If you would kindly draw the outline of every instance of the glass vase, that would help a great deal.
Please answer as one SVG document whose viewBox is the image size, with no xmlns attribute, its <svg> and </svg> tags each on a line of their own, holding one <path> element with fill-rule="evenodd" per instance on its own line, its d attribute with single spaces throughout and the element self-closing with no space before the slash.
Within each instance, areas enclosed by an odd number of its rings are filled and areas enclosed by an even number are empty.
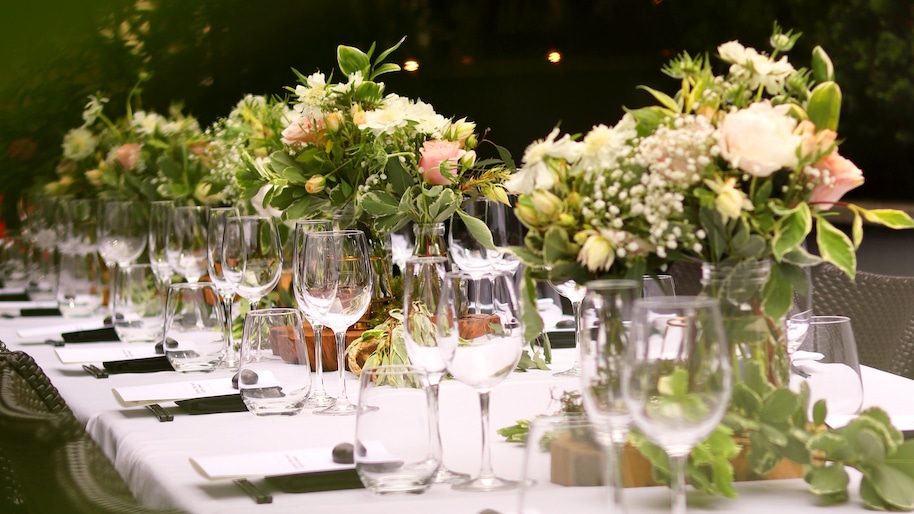
<svg viewBox="0 0 914 514">
<path fill-rule="evenodd" d="M 420 257 L 447 256 L 447 245 L 445 237 L 445 223 L 413 224 L 414 241 L 413 256 Z"/>
<path fill-rule="evenodd" d="M 743 262 L 732 265 L 718 265 L 706 262 L 702 264 L 702 294 L 719 299 L 724 326 L 732 351 L 734 381 L 745 381 L 753 367 L 774 386 L 787 386 L 789 377 L 789 363 L 787 351 L 786 326 L 784 317 L 773 317 L 764 311 L 763 290 L 770 274 L 771 264 L 769 260 Z"/>
</svg>

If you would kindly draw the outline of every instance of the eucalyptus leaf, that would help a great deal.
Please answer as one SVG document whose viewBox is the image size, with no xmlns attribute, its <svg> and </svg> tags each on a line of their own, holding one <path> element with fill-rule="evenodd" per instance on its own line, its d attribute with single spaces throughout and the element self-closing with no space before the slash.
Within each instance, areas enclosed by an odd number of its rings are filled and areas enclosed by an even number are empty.
<svg viewBox="0 0 914 514">
<path fill-rule="evenodd" d="M 855 205 L 851 208 L 858 212 L 868 221 L 872 223 L 882 225 L 894 229 L 903 229 L 914 228 L 914 220 L 908 214 L 903 211 L 892 209 L 865 209 Z"/>
<path fill-rule="evenodd" d="M 765 421 L 771 423 L 787 421 L 797 407 L 797 398 L 795 394 L 788 389 L 777 389 L 765 398 L 761 409 L 758 416 Z"/>
<path fill-rule="evenodd" d="M 800 246 L 812 229 L 812 218 L 810 210 L 807 203 L 803 202 L 796 207 L 777 221 L 774 234 L 772 241 L 772 248 L 775 259 L 779 261 L 789 252 Z"/>
<path fill-rule="evenodd" d="M 661 91 L 643 85 L 637 87 L 648 92 L 662 105 L 666 108 L 675 113 L 678 113 L 682 111 L 682 106 L 678 101 Z"/>
<path fill-rule="evenodd" d="M 475 239 L 486 248 L 490 250 L 496 250 L 491 232 L 486 224 L 481 220 L 466 213 L 461 210 L 457 210 L 457 215 L 459 216 Z"/>
<path fill-rule="evenodd" d="M 360 203 L 365 212 L 374 216 L 387 216 L 398 213 L 399 199 L 393 195 L 384 191 L 372 191 L 361 196 Z"/>
<path fill-rule="evenodd" d="M 865 476 L 868 477 L 874 490 L 884 501 L 895 509 L 906 510 L 914 510 L 914 479 L 897 468 L 881 463 L 870 464 L 864 471 Z"/>
<path fill-rule="evenodd" d="M 830 58 L 822 47 L 818 45 L 813 48 L 812 55 L 812 64 L 813 78 L 818 82 L 834 81 L 834 67 Z"/>
<path fill-rule="evenodd" d="M 362 70 L 364 78 L 369 76 L 370 63 L 368 56 L 363 52 L 357 48 L 344 45 L 339 45 L 337 51 L 337 59 L 340 70 L 347 76 Z"/>
<path fill-rule="evenodd" d="M 852 280 L 855 276 L 857 260 L 853 245 L 848 236 L 838 229 L 824 218 L 817 218 L 817 244 L 821 255 L 824 260 L 833 264 L 846 273 Z"/>
<path fill-rule="evenodd" d="M 571 251 L 569 237 L 565 230 L 556 226 L 548 228 L 544 236 L 543 249 L 544 264 L 551 266 L 562 261 L 572 260 L 576 257 L 575 253 Z"/>
<path fill-rule="evenodd" d="M 810 485 L 810 490 L 814 493 L 820 495 L 827 495 L 844 492 L 846 491 L 849 480 L 847 473 L 843 465 L 839 463 L 826 464 L 826 465 L 814 468 L 807 477 L 807 481 Z"/>
</svg>

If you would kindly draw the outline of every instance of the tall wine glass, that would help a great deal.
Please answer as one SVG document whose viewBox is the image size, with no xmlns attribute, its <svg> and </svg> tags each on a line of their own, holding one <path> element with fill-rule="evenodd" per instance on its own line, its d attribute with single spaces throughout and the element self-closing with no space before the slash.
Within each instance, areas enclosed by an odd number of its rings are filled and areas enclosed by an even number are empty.
<svg viewBox="0 0 914 514">
<path fill-rule="evenodd" d="M 268 216 L 231 216 L 226 219 L 222 247 L 222 272 L 227 281 L 231 283 L 235 292 L 249 301 L 252 310 L 258 308 L 260 300 L 278 284 L 282 271 L 282 246 L 277 224 L 275 218 Z"/>
<path fill-rule="evenodd" d="M 519 483 L 497 477 L 492 470 L 489 436 L 489 399 L 491 390 L 514 370 L 521 357 L 524 345 L 523 324 L 512 277 L 504 272 L 490 272 L 486 274 L 468 274 L 464 272 L 450 272 L 446 276 L 437 313 L 438 345 L 450 374 L 459 381 L 474 388 L 479 396 L 481 414 L 482 456 L 480 470 L 477 476 L 471 480 L 454 484 L 453 489 L 467 491 L 490 491 L 514 488 Z"/>
<path fill-rule="evenodd" d="M 578 284 L 575 280 L 570 279 L 560 282 L 554 282 L 550 281 L 550 284 L 556 292 L 570 301 L 572 308 L 574 318 L 575 334 L 575 361 L 572 367 L 567 370 L 555 373 L 554 376 L 565 377 L 578 377 L 581 373 L 580 363 L 578 358 L 579 352 L 578 346 L 580 342 L 582 329 L 581 320 L 580 307 L 586 293 L 586 287 L 582 284 Z"/>
<path fill-rule="evenodd" d="M 448 235 L 449 254 L 459 270 L 479 276 L 487 273 L 496 268 L 496 263 L 502 260 L 502 253 L 498 250 L 486 248 L 481 242 L 477 240 L 464 220 L 458 215 L 454 215 L 451 220 Z M 503 205 L 482 197 L 464 200 L 461 206 L 465 213 L 485 223 L 493 234 L 493 243 L 495 234 L 505 234 L 500 228 L 504 226 L 505 216 L 505 210 Z M 508 270 L 513 272 L 518 267 L 514 265 L 514 270 Z"/>
<path fill-rule="evenodd" d="M 202 206 L 178 206 L 169 211 L 166 234 L 166 255 L 168 263 L 174 272 L 180 274 L 187 282 L 192 283 L 198 282 L 207 272 L 207 216 L 206 208 Z"/>
<path fill-rule="evenodd" d="M 442 283 L 448 270 L 448 259 L 444 257 L 411 257 L 405 261 L 403 280 L 403 330 L 406 349 L 411 364 L 426 369 L 433 400 L 432 413 L 435 425 L 435 437 L 440 445 L 439 412 L 439 384 L 448 370 L 442 354 L 438 347 L 438 333 L 436 325 L 437 308 L 441 300 Z M 453 483 L 469 479 L 468 475 L 448 470 L 442 462 L 433 479 L 437 483 Z"/>
<path fill-rule="evenodd" d="M 353 415 L 358 408 L 349 401 L 346 388 L 344 359 L 346 330 L 364 315 L 370 305 L 372 294 L 373 273 L 367 241 L 364 233 L 359 230 L 335 230 L 322 232 L 310 232 L 305 240 L 300 296 L 308 308 L 318 312 L 323 324 L 333 330 L 336 342 L 339 386 L 339 394 L 332 405 L 315 413 L 329 415 Z"/>
<path fill-rule="evenodd" d="M 207 230 L 207 255 L 208 273 L 210 280 L 215 286 L 220 298 L 223 311 L 225 330 L 226 352 L 220 367 L 234 369 L 238 364 L 238 353 L 235 349 L 232 334 L 232 327 L 233 323 L 232 308 L 235 295 L 235 289 L 231 282 L 227 280 L 222 271 L 222 260 L 223 238 L 227 218 L 231 216 L 238 216 L 238 208 L 230 207 L 209 208 Z"/>
<path fill-rule="evenodd" d="M 804 281 L 794 292 L 792 306 L 787 316 L 786 325 L 787 353 L 792 357 L 794 353 L 804 342 L 810 326 L 810 321 L 813 315 L 811 271 L 809 267 L 804 267 L 802 271 L 804 275 Z"/>
<path fill-rule="evenodd" d="M 623 499 L 623 487 L 620 467 L 621 451 L 625 444 L 631 418 L 621 394 L 621 373 L 624 366 L 633 301 L 640 294 L 638 281 L 630 280 L 597 280 L 585 283 L 587 292 L 581 304 L 582 334 L 580 346 L 582 389 L 585 410 L 595 426 L 597 438 L 607 456 L 607 467 L 606 482 L 609 488 L 614 513 L 624 513 L 626 509 Z"/>
<path fill-rule="evenodd" d="M 327 394 L 323 379 L 323 355 L 322 346 L 323 322 L 319 308 L 315 309 L 302 297 L 302 278 L 306 263 L 304 256 L 305 243 L 309 232 L 331 230 L 331 220 L 300 220 L 295 223 L 292 252 L 293 260 L 293 272 L 292 287 L 299 309 L 312 328 L 314 344 L 314 358 L 315 378 L 311 393 L 306 403 L 306 407 L 329 407 L 333 402 L 333 398 Z"/>
<path fill-rule="evenodd" d="M 731 393 L 732 373 L 727 341 L 722 324 L 718 300 L 713 298 L 680 296 L 639 299 L 635 301 L 630 339 L 627 352 L 627 365 L 623 367 L 622 393 L 634 423 L 642 433 L 665 451 L 670 459 L 671 502 L 673 514 L 684 514 L 686 510 L 685 481 L 686 461 L 693 446 L 709 435 L 724 416 Z"/>
<path fill-rule="evenodd" d="M 173 273 L 166 254 L 166 239 L 169 213 L 175 206 L 174 201 L 169 200 L 151 201 L 149 213 L 149 223 L 147 248 L 149 261 L 153 268 L 156 277 L 164 287 L 170 283 Z"/>
<path fill-rule="evenodd" d="M 109 311 L 113 316 L 113 300 L 115 293 L 115 265 L 124 267 L 134 262 L 142 254 L 146 247 L 148 230 L 148 207 L 141 202 L 115 201 L 108 201 L 100 205 L 100 213 L 98 225 L 98 236 L 97 241 L 99 254 L 105 262 L 109 276 Z"/>
</svg>

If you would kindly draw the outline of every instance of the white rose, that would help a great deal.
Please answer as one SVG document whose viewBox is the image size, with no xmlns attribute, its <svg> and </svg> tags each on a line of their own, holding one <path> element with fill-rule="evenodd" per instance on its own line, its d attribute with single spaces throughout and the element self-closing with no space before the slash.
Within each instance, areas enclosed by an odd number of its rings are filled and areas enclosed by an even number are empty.
<svg viewBox="0 0 914 514">
<path fill-rule="evenodd" d="M 802 136 L 793 133 L 798 121 L 788 115 L 789 105 L 772 106 L 767 100 L 750 105 L 748 108 L 727 114 L 720 124 L 718 138 L 721 154 L 733 167 L 758 177 L 767 177 L 779 169 L 796 167 L 798 163 L 796 151 L 802 142 Z"/>
</svg>

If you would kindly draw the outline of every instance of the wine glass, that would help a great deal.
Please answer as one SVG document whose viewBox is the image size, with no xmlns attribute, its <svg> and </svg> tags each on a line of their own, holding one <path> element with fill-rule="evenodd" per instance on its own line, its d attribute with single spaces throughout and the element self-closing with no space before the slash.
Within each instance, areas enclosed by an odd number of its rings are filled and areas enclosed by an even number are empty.
<svg viewBox="0 0 914 514">
<path fill-rule="evenodd" d="M 292 288 L 296 298 L 299 310 L 311 326 L 314 343 L 314 359 L 315 379 L 311 393 L 306 403 L 306 407 L 329 407 L 333 402 L 333 398 L 328 395 L 325 388 L 323 378 L 323 353 L 322 349 L 323 331 L 323 322 L 320 316 L 320 312 L 307 303 L 301 296 L 303 271 L 306 264 L 304 257 L 305 242 L 309 233 L 315 231 L 331 231 L 331 222 L 327 220 L 298 220 L 294 226 L 292 254 L 293 258 L 293 269 Z"/>
<path fill-rule="evenodd" d="M 641 294 L 642 297 L 666 296 L 675 296 L 675 286 L 673 276 L 669 274 L 658 274 L 654 275 L 643 275 L 643 284 Z"/>
<path fill-rule="evenodd" d="M 170 200 L 151 201 L 149 215 L 149 223 L 147 249 L 149 261 L 159 282 L 164 286 L 170 283 L 173 272 L 166 255 L 166 239 L 169 214 L 176 204 Z"/>
<path fill-rule="evenodd" d="M 98 224 L 99 204 L 97 199 L 71 199 L 66 201 L 62 213 L 61 227 L 64 234 L 61 234 L 63 241 L 60 247 L 62 253 L 76 253 L 85 254 L 98 251 Z"/>
<path fill-rule="evenodd" d="M 578 358 L 579 353 L 578 344 L 581 339 L 581 332 L 582 328 L 581 323 L 580 307 L 586 292 L 586 287 L 572 279 L 569 279 L 562 282 L 556 282 L 550 281 L 550 284 L 556 292 L 570 301 L 572 308 L 574 318 L 575 334 L 575 361 L 573 365 L 570 369 L 560 372 L 554 373 L 554 376 L 563 377 L 576 377 L 580 376 L 581 370 Z"/>
<path fill-rule="evenodd" d="M 792 306 L 787 315 L 786 326 L 787 349 L 788 355 L 792 357 L 794 353 L 804 342 L 810 326 L 810 321 L 813 315 L 811 271 L 809 267 L 804 267 L 802 270 L 805 279 L 802 285 L 794 290 Z"/>
<path fill-rule="evenodd" d="M 222 246 L 222 273 L 226 280 L 232 284 L 235 292 L 249 301 L 252 309 L 257 309 L 261 299 L 277 285 L 282 272 L 282 246 L 275 218 L 268 216 L 258 216 L 231 216 L 226 218 Z"/>
<path fill-rule="evenodd" d="M 421 367 L 426 370 L 433 401 L 432 412 L 435 424 L 434 435 L 440 446 L 439 414 L 439 389 L 440 383 L 447 370 L 442 354 L 438 347 L 438 334 L 435 320 L 438 306 L 441 300 L 442 284 L 448 268 L 448 259 L 444 257 L 411 257 L 405 261 L 403 284 L 403 330 L 406 349 L 411 364 Z M 468 475 L 448 470 L 442 462 L 433 480 L 437 483 L 453 483 L 469 479 Z"/>
<path fill-rule="evenodd" d="M 333 331 L 336 342 L 340 392 L 332 405 L 315 413 L 329 415 L 352 415 L 357 409 L 348 398 L 344 374 L 345 370 L 344 360 L 346 331 L 365 314 L 371 302 L 373 275 L 369 249 L 364 232 L 357 230 L 311 231 L 304 242 L 303 267 L 301 271 L 299 296 L 309 310 L 316 312 L 323 324 Z"/>
<path fill-rule="evenodd" d="M 206 208 L 202 206 L 179 206 L 169 210 L 165 242 L 165 250 L 167 261 L 174 272 L 183 276 L 188 283 L 196 283 L 206 274 L 207 266 L 207 229 Z"/>
<path fill-rule="evenodd" d="M 580 341 L 581 373 L 584 408 L 595 426 L 597 439 L 607 456 L 606 481 L 615 513 L 624 513 L 626 509 L 623 500 L 623 487 L 620 467 L 622 449 L 625 444 L 631 418 L 621 394 L 621 374 L 625 364 L 625 353 L 628 341 L 632 307 L 635 297 L 639 295 L 639 284 L 633 280 L 598 280 L 585 283 L 587 292 L 581 304 L 582 336 Z"/>
<path fill-rule="evenodd" d="M 471 480 L 457 483 L 452 486 L 455 490 L 470 491 L 491 491 L 515 488 L 519 483 L 497 477 L 492 469 L 489 439 L 489 399 L 491 390 L 514 370 L 521 357 L 524 345 L 523 325 L 512 277 L 504 272 L 493 271 L 483 274 L 449 271 L 442 285 L 442 294 L 437 313 L 438 344 L 449 372 L 457 380 L 476 389 L 479 397 L 481 414 L 482 458 L 479 474 Z"/>
<path fill-rule="evenodd" d="M 449 254 L 458 268 L 465 272 L 477 275 L 483 275 L 496 268 L 496 263 L 502 259 L 502 253 L 498 250 L 486 248 L 472 233 L 469 227 L 459 215 L 454 215 L 451 219 L 448 237 Z M 496 234 L 505 234 L 500 228 L 504 226 L 505 214 L 502 204 L 481 197 L 464 200 L 461 206 L 466 214 L 483 222 L 493 233 L 493 242 Z M 518 268 L 515 264 L 513 271 Z"/>
<path fill-rule="evenodd" d="M 693 446 L 710 434 L 725 415 L 731 392 L 732 373 L 727 341 L 722 324 L 718 300 L 713 298 L 682 296 L 637 299 L 634 304 L 631 333 L 622 374 L 622 394 L 634 423 L 643 434 L 666 452 L 670 461 L 671 502 L 673 514 L 686 513 L 685 476 L 687 458 Z"/>
<path fill-rule="evenodd" d="M 235 349 L 232 334 L 232 326 L 233 322 L 232 309 L 235 293 L 232 283 L 227 280 L 222 272 L 222 259 L 223 237 L 227 218 L 231 216 L 238 216 L 238 210 L 233 207 L 217 207 L 209 209 L 207 229 L 207 269 L 210 280 L 215 286 L 221 301 L 225 326 L 226 354 L 220 366 L 234 370 L 238 363 L 238 355 Z"/>
<path fill-rule="evenodd" d="M 146 248 L 148 229 L 148 215 L 147 208 L 142 202 L 116 201 L 108 201 L 100 205 L 97 245 L 99 254 L 105 262 L 109 276 L 109 296 L 108 303 L 109 311 L 113 316 L 113 299 L 116 293 L 115 266 L 124 267 L 134 262 Z"/>
</svg>

